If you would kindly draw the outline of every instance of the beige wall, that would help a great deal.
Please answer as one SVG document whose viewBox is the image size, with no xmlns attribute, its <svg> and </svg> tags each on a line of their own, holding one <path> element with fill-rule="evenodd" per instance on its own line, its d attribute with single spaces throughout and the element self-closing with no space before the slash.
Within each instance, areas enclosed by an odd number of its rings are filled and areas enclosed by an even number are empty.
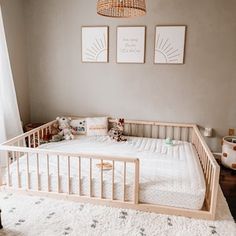
<svg viewBox="0 0 236 236">
<path fill-rule="evenodd" d="M 10 59 L 11 65 L 17 97 L 21 118 L 24 123 L 29 122 L 30 118 L 30 113 L 29 109 L 30 107 L 29 100 L 28 77 L 27 73 L 26 50 L 26 35 L 25 26 L 24 7 L 23 0 L 0 0 L 6 36 Z"/>
<path fill-rule="evenodd" d="M 236 127 L 236 66 L 236 1 L 232 0 L 147 0 L 148 12 L 146 17 L 124 20 L 104 18 L 96 15 L 96 0 L 26 0 L 27 13 L 26 17 L 28 34 L 27 42 L 28 48 L 29 78 L 30 85 L 31 115 L 33 121 L 42 121 L 49 120 L 61 114 L 94 115 L 105 115 L 138 119 L 184 122 L 193 122 L 201 125 L 215 128 L 218 137 L 226 134 L 228 127 Z M 154 27 L 158 24 L 182 24 L 187 25 L 186 61 L 184 65 L 153 65 Z M 146 63 L 142 65 L 134 65 L 116 64 L 116 29 L 117 25 L 147 25 L 147 33 Z M 81 64 L 81 25 L 108 25 L 110 29 L 110 62 L 106 64 Z M 219 139 L 215 138 L 207 139 L 213 150 L 219 149 Z"/>
</svg>

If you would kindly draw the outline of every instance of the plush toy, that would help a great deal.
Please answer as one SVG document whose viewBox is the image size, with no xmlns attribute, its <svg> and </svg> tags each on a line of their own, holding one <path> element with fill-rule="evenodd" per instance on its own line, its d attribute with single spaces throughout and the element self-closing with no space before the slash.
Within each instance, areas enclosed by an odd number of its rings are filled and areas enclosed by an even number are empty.
<svg viewBox="0 0 236 236">
<path fill-rule="evenodd" d="M 110 129 L 108 133 L 111 139 L 112 139 L 118 142 L 124 141 L 128 141 L 127 140 L 123 135 L 124 129 L 124 119 L 118 119 L 114 127 Z"/>
<path fill-rule="evenodd" d="M 166 145 L 173 146 L 173 140 L 172 139 L 168 137 L 167 139 L 166 137 L 165 143 Z"/>
<path fill-rule="evenodd" d="M 50 131 L 51 135 L 58 135 L 58 133 L 60 132 L 59 125 L 59 124 L 60 123 L 56 122 L 52 124 L 54 125 L 51 126 L 51 133 Z"/>
<path fill-rule="evenodd" d="M 71 127 L 70 122 L 71 122 L 71 118 L 61 117 L 57 117 L 56 121 L 57 120 L 59 125 L 58 129 L 61 131 L 57 134 L 60 135 L 66 140 L 70 140 L 74 139 L 75 130 Z"/>
<path fill-rule="evenodd" d="M 52 138 L 52 135 L 48 133 L 49 134 L 44 134 L 42 138 L 40 140 L 40 144 L 44 144 L 50 142 Z"/>
<path fill-rule="evenodd" d="M 58 142 L 63 140 L 64 139 L 62 134 L 59 134 L 61 130 L 59 128 L 59 123 L 58 121 L 54 123 L 53 124 L 51 128 L 51 134 L 50 132 L 51 137 L 49 141 L 52 142 Z"/>
</svg>

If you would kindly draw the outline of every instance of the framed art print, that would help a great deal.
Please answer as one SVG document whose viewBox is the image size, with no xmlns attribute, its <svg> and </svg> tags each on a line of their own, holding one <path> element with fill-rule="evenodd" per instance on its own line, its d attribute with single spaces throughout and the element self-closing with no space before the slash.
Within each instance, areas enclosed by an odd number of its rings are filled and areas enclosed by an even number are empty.
<svg viewBox="0 0 236 236">
<path fill-rule="evenodd" d="M 123 26 L 119 26 L 121 27 L 117 27 L 117 63 L 144 63 L 145 61 L 145 41 L 146 27 L 144 26 L 127 26 L 129 27 Z"/>
<path fill-rule="evenodd" d="M 184 64 L 184 60 L 185 40 L 186 26 L 156 26 L 155 41 L 155 48 L 154 63 L 159 64 Z"/>
<path fill-rule="evenodd" d="M 82 27 L 82 62 L 108 62 L 108 27 L 106 26 L 86 26 Z"/>
</svg>

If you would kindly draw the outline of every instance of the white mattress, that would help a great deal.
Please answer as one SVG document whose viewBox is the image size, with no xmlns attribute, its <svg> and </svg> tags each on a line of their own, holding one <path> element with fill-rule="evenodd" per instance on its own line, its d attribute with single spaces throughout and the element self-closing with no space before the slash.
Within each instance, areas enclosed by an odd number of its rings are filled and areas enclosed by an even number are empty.
<svg viewBox="0 0 236 236">
<path fill-rule="evenodd" d="M 165 140 L 157 139 L 134 137 L 128 137 L 128 142 L 118 143 L 113 141 L 107 136 L 93 137 L 79 136 L 79 138 L 74 140 L 55 143 L 44 144 L 39 148 L 70 152 L 85 152 L 118 156 L 135 157 L 140 159 L 140 188 L 139 201 L 145 203 L 158 204 L 193 209 L 201 209 L 204 201 L 205 191 L 205 183 L 204 178 L 200 164 L 194 148 L 191 143 L 180 141 L 174 141 L 174 146 L 166 146 Z M 123 177 L 122 179 L 123 165 L 121 162 L 116 162 L 115 169 L 115 199 L 122 199 L 123 195 Z M 70 173 L 71 171 L 71 190 L 76 195 L 79 184 L 78 177 L 78 158 L 70 156 L 71 160 Z M 56 156 L 49 157 L 50 169 L 50 191 L 57 191 L 57 160 Z M 126 200 L 133 200 L 133 178 L 134 170 L 133 165 L 127 163 L 126 192 Z M 100 170 L 96 167 L 97 161 L 93 161 L 92 175 L 93 179 L 92 184 L 92 196 L 100 196 Z M 66 157 L 60 156 L 60 170 L 61 192 L 67 192 L 67 161 Z M 39 159 L 39 166 L 41 190 L 47 190 L 46 157 L 40 154 Z M 83 170 L 82 173 L 82 184 L 81 188 L 84 195 L 89 195 L 88 171 L 89 163 L 87 159 L 82 159 Z M 30 184 L 32 189 L 37 189 L 36 168 L 36 155 L 29 156 Z M 104 178 L 103 187 L 104 191 L 103 198 L 111 198 L 111 171 L 104 171 Z M 22 188 L 26 188 L 26 156 L 20 157 L 20 180 Z M 14 161 L 10 168 L 12 185 L 17 187 L 16 164 Z"/>
</svg>

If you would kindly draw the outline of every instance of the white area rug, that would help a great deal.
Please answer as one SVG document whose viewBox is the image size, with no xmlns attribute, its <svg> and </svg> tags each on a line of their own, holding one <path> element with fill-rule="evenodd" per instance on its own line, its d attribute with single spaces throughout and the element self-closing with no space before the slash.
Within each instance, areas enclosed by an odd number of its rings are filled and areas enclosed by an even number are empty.
<svg viewBox="0 0 236 236">
<path fill-rule="evenodd" d="M 94 235 L 98 236 L 102 235 L 117 236 L 123 235 L 136 236 L 151 236 L 155 235 L 160 236 L 206 236 L 210 235 L 231 236 L 236 236 L 236 227 L 229 210 L 228 206 L 224 197 L 220 189 L 219 194 L 217 210 L 217 221 L 210 221 L 198 220 L 182 217 L 170 216 L 152 213 L 147 213 L 133 210 L 119 209 L 95 205 L 79 203 L 25 195 L 17 193 L 12 194 L 7 192 L 0 192 L 0 207 L 2 210 L 2 219 L 4 227 L 0 232 L 0 236 L 43 236 L 72 235 L 81 236 Z"/>
</svg>

